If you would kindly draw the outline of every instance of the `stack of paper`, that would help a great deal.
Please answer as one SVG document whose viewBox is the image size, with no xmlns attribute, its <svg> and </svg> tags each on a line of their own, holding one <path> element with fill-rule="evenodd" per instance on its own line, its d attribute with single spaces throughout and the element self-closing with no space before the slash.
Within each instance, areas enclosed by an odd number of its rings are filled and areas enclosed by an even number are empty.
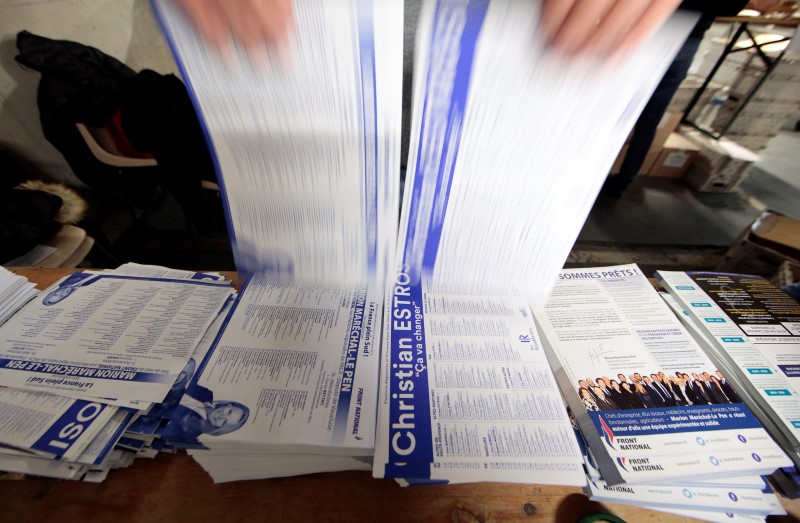
<svg viewBox="0 0 800 523">
<path fill-rule="evenodd" d="M 677 312 L 687 327 L 701 342 L 716 365 L 725 372 L 725 380 L 720 379 L 725 386 L 733 386 L 753 407 L 755 413 L 792 460 L 796 468 L 800 466 L 800 304 L 762 277 L 756 276 L 707 272 L 681 272 L 659 271 L 657 275 L 667 290 Z"/>
<path fill-rule="evenodd" d="M 232 283 L 214 275 L 193 275 L 191 279 L 179 279 L 175 273 L 164 277 L 130 276 L 120 272 L 86 272 L 72 274 L 43 292 L 0 327 L 0 406 L 2 421 L 0 428 L 0 469 L 10 471 L 69 479 L 101 480 L 112 467 L 128 465 L 133 457 L 114 451 L 115 446 L 131 423 L 158 403 L 164 401 L 209 325 L 233 292 Z M 144 267 L 128 267 L 141 275 Z"/>
<path fill-rule="evenodd" d="M 399 202 L 403 3 L 377 0 L 293 0 L 295 23 L 281 53 L 235 47 L 227 60 L 206 44 L 174 0 L 155 0 L 153 4 L 193 96 L 215 158 L 238 270 L 244 273 L 260 271 L 318 281 L 356 282 L 372 278 L 381 279 L 393 264 Z"/>
<path fill-rule="evenodd" d="M 394 261 L 399 203 L 403 4 L 373 0 L 299 0 L 293 3 L 295 26 L 280 57 L 237 48 L 227 62 L 209 48 L 173 2 L 155 1 L 154 5 L 206 127 L 219 172 L 236 262 L 241 274 L 256 273 L 245 286 L 205 363 L 198 362 L 197 373 L 161 438 L 170 446 L 194 449 L 191 454 L 219 481 L 369 467 L 373 451 L 378 356 L 384 280 Z M 210 429 L 194 416 L 224 416 L 226 429 Z"/>
<path fill-rule="evenodd" d="M 377 439 L 373 473 L 376 477 L 391 477 L 414 483 L 431 480 L 457 483 L 483 481 L 577 485 L 585 484 L 581 463 L 581 457 L 554 378 L 545 358 L 526 299 L 516 296 L 457 295 L 439 293 L 410 280 L 408 273 L 400 273 L 387 300 L 386 329 L 384 344 Z"/>
<path fill-rule="evenodd" d="M 349 469 L 368 469 L 373 455 L 381 317 L 381 295 L 365 285 L 339 286 L 284 281 L 265 275 L 254 275 L 244 284 L 219 336 L 202 362 L 161 436 L 172 447 L 194 449 L 191 453 L 217 482 Z"/>
<path fill-rule="evenodd" d="M 407 484 L 433 480 L 457 482 L 490 480 L 538 483 L 585 484 L 577 448 L 551 373 L 544 358 L 528 305 L 546 296 L 579 231 L 617 150 L 694 20 L 677 15 L 637 53 L 604 63 L 593 58 L 567 60 L 548 49 L 537 31 L 539 11 L 535 2 L 472 2 L 442 1 L 423 4 L 418 31 L 411 147 L 398 244 L 399 269 L 387 295 L 377 443 L 373 473 L 379 477 L 402 478 Z"/>
<path fill-rule="evenodd" d="M 581 230 L 614 159 L 662 75 L 696 20 L 693 14 L 678 12 L 632 54 L 605 58 L 595 56 L 565 57 L 545 44 L 540 27 L 538 2 L 509 0 L 443 0 L 423 3 L 417 30 L 411 142 L 398 245 L 399 260 L 427 278 L 443 292 L 497 294 L 521 292 L 539 303 L 547 294 Z"/>
<path fill-rule="evenodd" d="M 3 267 L 0 267 L 0 326 L 18 310 L 38 293 L 34 284 L 30 283 L 25 277 L 14 274 Z"/>
<path fill-rule="evenodd" d="M 629 503 L 661 509 L 690 508 L 701 511 L 765 516 L 776 510 L 774 498 L 763 493 L 764 485 L 757 477 L 792 463 L 733 389 L 718 380 L 721 373 L 635 265 L 610 267 L 562 270 L 548 301 L 534 311 L 549 360 L 585 441 L 588 491 L 593 500 Z M 714 517 L 700 513 L 693 517 Z"/>
</svg>

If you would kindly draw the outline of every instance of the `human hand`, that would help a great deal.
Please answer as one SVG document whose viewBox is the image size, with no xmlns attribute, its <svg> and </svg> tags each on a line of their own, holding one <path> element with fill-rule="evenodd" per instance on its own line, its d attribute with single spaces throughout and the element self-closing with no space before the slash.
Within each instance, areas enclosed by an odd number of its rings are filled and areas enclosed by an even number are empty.
<svg viewBox="0 0 800 523">
<path fill-rule="evenodd" d="M 292 0 L 178 0 L 183 9 L 205 39 L 215 47 L 222 51 L 229 47 L 234 40 L 244 45 L 245 48 L 256 48 L 265 44 L 279 45 L 284 41 L 293 22 Z"/>
<path fill-rule="evenodd" d="M 681 0 L 543 0 L 540 24 L 546 40 L 552 47 L 570 55 L 585 53 L 607 55 L 630 51 L 649 34 L 657 29 L 679 6 Z"/>
</svg>

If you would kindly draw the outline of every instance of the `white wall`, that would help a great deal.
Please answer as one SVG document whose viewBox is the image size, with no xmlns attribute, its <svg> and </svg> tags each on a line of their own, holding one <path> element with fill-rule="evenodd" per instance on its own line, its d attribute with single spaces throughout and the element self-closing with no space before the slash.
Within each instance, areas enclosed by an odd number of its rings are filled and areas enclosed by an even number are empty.
<svg viewBox="0 0 800 523">
<path fill-rule="evenodd" d="M 135 70 L 147 68 L 163 74 L 177 73 L 177 68 L 146 0 L 0 0 L 0 148 L 14 154 L 52 179 L 73 184 L 80 184 L 59 152 L 44 139 L 39 121 L 36 94 L 40 73 L 23 69 L 14 59 L 17 53 L 16 34 L 23 29 L 48 38 L 70 40 L 94 47 L 122 61 Z"/>
</svg>

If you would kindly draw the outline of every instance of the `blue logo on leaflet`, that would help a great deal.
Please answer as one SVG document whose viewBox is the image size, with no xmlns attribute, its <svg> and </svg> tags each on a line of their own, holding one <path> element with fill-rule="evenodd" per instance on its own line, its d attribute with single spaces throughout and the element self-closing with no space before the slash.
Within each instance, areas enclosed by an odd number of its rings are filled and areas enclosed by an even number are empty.
<svg viewBox="0 0 800 523">
<path fill-rule="evenodd" d="M 691 499 L 693 496 L 692 492 L 687 488 L 686 488 L 681 491 L 686 498 Z"/>
<path fill-rule="evenodd" d="M 737 434 L 737 439 L 743 443 L 746 443 L 747 441 L 746 437 L 743 435 L 739 434 L 738 436 Z"/>
<path fill-rule="evenodd" d="M 723 323 L 727 321 L 724 318 L 712 317 L 709 318 L 704 318 L 704 320 L 708 323 Z"/>
<path fill-rule="evenodd" d="M 800 428 L 800 420 L 795 420 L 791 421 L 792 426 L 796 428 Z"/>
<path fill-rule="evenodd" d="M 696 438 L 696 443 L 701 446 L 704 446 L 706 442 L 705 442 L 704 438 L 703 438 L 699 436 L 697 437 Z"/>
<path fill-rule="evenodd" d="M 729 491 L 728 496 L 731 500 L 735 502 L 738 501 L 738 498 L 734 492 L 730 492 Z"/>
<path fill-rule="evenodd" d="M 677 285 L 676 288 L 678 290 L 695 290 L 695 287 L 686 285 Z"/>
<path fill-rule="evenodd" d="M 765 392 L 767 396 L 790 396 L 791 394 L 789 390 L 785 389 L 766 389 Z"/>
<path fill-rule="evenodd" d="M 757 374 L 772 374 L 772 371 L 768 368 L 749 368 L 747 369 L 748 373 L 756 375 Z"/>
<path fill-rule="evenodd" d="M 720 462 L 715 456 L 710 456 L 709 459 L 710 463 L 715 466 L 717 466 L 721 463 Z"/>
<path fill-rule="evenodd" d="M 692 302 L 691 305 L 693 307 L 711 307 L 711 304 L 707 302 Z"/>
<path fill-rule="evenodd" d="M 743 343 L 744 339 L 741 337 L 721 337 L 721 341 L 728 343 Z"/>
<path fill-rule="evenodd" d="M 761 459 L 759 455 L 755 453 L 752 453 L 751 455 L 756 462 L 761 462 Z"/>
<path fill-rule="evenodd" d="M 72 445 L 91 424 L 93 420 L 106 409 L 106 405 L 99 403 L 82 400 L 75 400 L 66 410 L 30 448 L 50 453 L 59 458 L 69 451 Z"/>
</svg>

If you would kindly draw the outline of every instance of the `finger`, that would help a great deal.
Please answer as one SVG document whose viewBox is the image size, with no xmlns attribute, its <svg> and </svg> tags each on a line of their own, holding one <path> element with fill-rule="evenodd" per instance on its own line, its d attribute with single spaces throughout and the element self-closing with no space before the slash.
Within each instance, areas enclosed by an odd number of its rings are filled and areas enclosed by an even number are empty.
<svg viewBox="0 0 800 523">
<path fill-rule="evenodd" d="M 641 0 L 617 0 L 600 22 L 593 33 L 586 41 L 584 45 L 585 50 L 594 54 L 601 55 L 613 51 L 635 25 L 649 5 Z"/>
<path fill-rule="evenodd" d="M 262 45 L 266 39 L 261 21 L 255 14 L 255 9 L 252 3 L 248 1 L 239 1 L 234 6 L 229 6 L 225 10 L 227 21 L 236 40 L 247 48 Z"/>
<path fill-rule="evenodd" d="M 260 62 L 265 65 L 271 62 L 271 47 L 281 44 L 284 38 L 285 0 L 239 0 L 248 5 L 246 9 L 249 22 L 253 25 L 249 39 L 242 39 L 242 43 L 245 45 L 248 56 L 251 61 L 256 63 Z M 288 3 L 291 8 L 291 0 Z"/>
<path fill-rule="evenodd" d="M 274 44 L 281 44 L 285 39 L 294 22 L 294 17 L 292 0 L 251 0 L 252 7 L 251 11 L 253 16 L 257 21 L 264 39 L 269 43 Z"/>
<path fill-rule="evenodd" d="M 544 33 L 544 40 L 551 43 L 570 11 L 572 6 L 576 0 L 544 0 L 541 11 L 540 20 L 540 26 Z"/>
<path fill-rule="evenodd" d="M 580 51 L 586 42 L 595 30 L 598 24 L 605 16 L 610 7 L 614 4 L 614 0 L 579 0 L 573 4 L 569 13 L 552 41 L 555 46 L 565 52 L 571 54 Z"/>
<path fill-rule="evenodd" d="M 203 38 L 219 50 L 223 49 L 229 46 L 230 38 L 230 33 L 224 14 L 215 0 L 180 0 L 184 10 L 188 16 L 195 25 Z"/>
<path fill-rule="evenodd" d="M 653 0 L 641 16 L 629 33 L 617 44 L 613 50 L 616 54 L 630 52 L 646 37 L 654 32 L 667 20 L 680 4 L 682 0 Z"/>
</svg>

